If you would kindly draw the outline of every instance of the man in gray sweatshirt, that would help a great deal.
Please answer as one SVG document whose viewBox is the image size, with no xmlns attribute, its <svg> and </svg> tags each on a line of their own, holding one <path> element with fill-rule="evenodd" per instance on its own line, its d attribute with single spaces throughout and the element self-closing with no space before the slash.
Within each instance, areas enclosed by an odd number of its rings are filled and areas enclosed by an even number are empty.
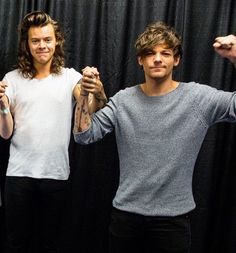
<svg viewBox="0 0 236 253">
<path fill-rule="evenodd" d="M 172 252 L 185 253 L 190 251 L 190 226 L 188 213 L 195 208 L 195 204 L 192 192 L 192 179 L 195 162 L 202 143 L 209 127 L 218 122 L 236 122 L 236 93 L 220 91 L 207 85 L 203 85 L 193 82 L 188 83 L 173 81 L 172 76 L 173 68 L 178 65 L 182 54 L 181 45 L 181 39 L 174 29 L 161 22 L 157 22 L 148 26 L 138 38 L 135 45 L 139 63 L 142 67 L 145 75 L 145 82 L 141 84 L 120 91 L 112 97 L 105 107 L 93 115 L 89 115 L 87 97 L 91 84 L 100 80 L 84 73 L 82 85 L 81 98 L 77 106 L 74 130 L 75 141 L 81 144 L 87 144 L 95 142 L 114 130 L 116 137 L 120 163 L 120 175 L 119 186 L 113 201 L 113 207 L 110 228 L 110 252 L 115 253 L 150 252 Z M 236 61 L 236 38 L 233 34 L 225 37 L 218 37 L 213 45 L 217 53 L 227 58 L 235 65 Z"/>
</svg>

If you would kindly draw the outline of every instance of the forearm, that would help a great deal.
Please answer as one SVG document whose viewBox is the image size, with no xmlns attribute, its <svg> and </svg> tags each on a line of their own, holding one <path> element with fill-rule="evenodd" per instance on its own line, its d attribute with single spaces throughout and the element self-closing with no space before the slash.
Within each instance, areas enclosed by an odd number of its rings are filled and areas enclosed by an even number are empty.
<svg viewBox="0 0 236 253">
<path fill-rule="evenodd" d="M 92 98 L 89 102 L 89 113 L 91 114 L 95 112 L 104 107 L 107 101 L 107 98 L 105 94 L 104 89 L 102 89 L 99 93 L 93 94 L 92 93 Z"/>
<path fill-rule="evenodd" d="M 8 100 L 6 96 L 3 96 L 0 100 L 0 136 L 5 139 L 7 139 L 11 137 L 13 130 L 13 119 L 10 110 Z"/>
<path fill-rule="evenodd" d="M 89 128 L 91 123 L 91 117 L 89 112 L 88 99 L 88 95 L 87 93 L 83 93 L 81 92 L 78 101 L 77 99 L 77 103 L 75 111 L 75 116 L 74 129 L 74 133 L 82 132 Z"/>
</svg>

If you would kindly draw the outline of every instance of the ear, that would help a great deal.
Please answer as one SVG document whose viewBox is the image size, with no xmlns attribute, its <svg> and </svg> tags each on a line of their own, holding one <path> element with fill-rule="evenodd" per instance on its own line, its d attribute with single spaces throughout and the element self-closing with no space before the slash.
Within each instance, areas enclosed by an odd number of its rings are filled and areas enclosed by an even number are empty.
<svg viewBox="0 0 236 253">
<path fill-rule="evenodd" d="M 174 65 L 175 67 L 179 65 L 180 60 L 180 56 L 176 56 L 178 57 L 174 57 Z"/>
<path fill-rule="evenodd" d="M 143 64 L 141 56 L 138 56 L 137 60 L 138 58 L 138 63 L 141 67 Z"/>
</svg>

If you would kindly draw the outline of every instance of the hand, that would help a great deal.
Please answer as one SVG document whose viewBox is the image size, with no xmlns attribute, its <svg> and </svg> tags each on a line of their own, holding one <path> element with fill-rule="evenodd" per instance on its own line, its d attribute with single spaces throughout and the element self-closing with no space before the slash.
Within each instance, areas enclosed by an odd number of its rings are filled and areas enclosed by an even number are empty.
<svg viewBox="0 0 236 253">
<path fill-rule="evenodd" d="M 236 36 L 234 35 L 227 35 L 229 36 L 219 37 L 216 38 L 214 43 L 213 46 L 215 50 L 221 57 L 229 59 L 235 66 L 236 62 Z"/>
<path fill-rule="evenodd" d="M 94 94 L 95 96 L 103 92 L 103 85 L 101 81 L 100 80 L 99 73 L 96 67 L 88 67 L 88 66 L 82 70 L 83 74 L 83 76 L 81 84 L 81 88 L 84 93 L 85 90 L 85 92 Z"/>
<path fill-rule="evenodd" d="M 1 81 L 0 82 L 0 100 L 3 100 L 1 99 L 5 96 L 5 92 L 7 85 L 5 82 Z"/>
<path fill-rule="evenodd" d="M 85 75 L 89 75 L 94 76 L 100 79 L 99 77 L 99 73 L 97 69 L 98 68 L 86 66 L 84 69 L 82 69 L 83 76 L 85 73 Z"/>
</svg>

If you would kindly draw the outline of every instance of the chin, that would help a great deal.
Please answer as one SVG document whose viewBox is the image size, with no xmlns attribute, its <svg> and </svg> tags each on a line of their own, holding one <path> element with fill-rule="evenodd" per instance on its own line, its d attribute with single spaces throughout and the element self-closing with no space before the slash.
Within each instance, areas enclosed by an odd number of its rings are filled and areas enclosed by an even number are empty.
<svg viewBox="0 0 236 253">
<path fill-rule="evenodd" d="M 39 59 L 37 62 L 40 64 L 44 65 L 48 63 L 49 61 L 50 63 L 50 59 Z"/>
<path fill-rule="evenodd" d="M 152 75 L 151 77 L 154 79 L 162 79 L 166 76 L 164 75 Z"/>
</svg>

